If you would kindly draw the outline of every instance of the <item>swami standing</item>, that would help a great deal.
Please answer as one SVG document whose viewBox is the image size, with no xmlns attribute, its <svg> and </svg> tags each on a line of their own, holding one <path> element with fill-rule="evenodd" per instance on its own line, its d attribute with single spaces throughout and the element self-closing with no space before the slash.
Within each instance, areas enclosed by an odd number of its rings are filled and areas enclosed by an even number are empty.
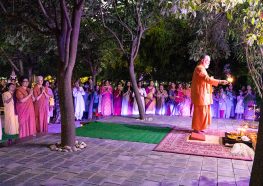
<svg viewBox="0 0 263 186">
<path fill-rule="evenodd" d="M 218 86 L 218 84 L 220 84 L 225 85 L 229 83 L 225 80 L 219 80 L 209 76 L 206 70 L 209 67 L 210 63 L 210 57 L 207 55 L 203 55 L 200 60 L 194 71 L 192 79 L 191 92 L 191 98 L 194 105 L 194 110 L 192 122 L 192 128 L 195 132 L 199 133 L 207 128 L 207 126 L 211 124 L 211 113 L 210 106 L 213 102 L 212 95 L 212 86 Z"/>
</svg>

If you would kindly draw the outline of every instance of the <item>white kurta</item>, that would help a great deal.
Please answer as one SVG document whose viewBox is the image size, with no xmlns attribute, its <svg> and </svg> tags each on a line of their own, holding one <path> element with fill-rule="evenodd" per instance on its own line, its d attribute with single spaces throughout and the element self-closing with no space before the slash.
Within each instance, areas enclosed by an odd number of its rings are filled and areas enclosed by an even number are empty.
<svg viewBox="0 0 263 186">
<path fill-rule="evenodd" d="M 144 88 L 139 88 L 141 89 L 138 89 L 141 96 L 141 100 L 143 105 L 144 110 L 145 108 L 145 102 L 144 98 L 148 95 L 147 94 Z M 133 112 L 132 110 L 133 115 L 138 115 L 139 113 L 138 105 L 135 97 L 135 94 L 133 93 L 134 100 L 133 105 Z"/>
<path fill-rule="evenodd" d="M 18 117 L 15 113 L 15 107 L 13 98 L 11 93 L 7 91 L 2 94 L 2 96 L 4 104 L 4 110 L 5 126 L 4 125 L 5 132 L 6 134 L 13 135 L 18 134 L 18 130 L 19 126 L 18 121 Z M 5 103 L 8 99 L 12 98 L 10 102 L 9 103 Z"/>
<path fill-rule="evenodd" d="M 78 91 L 76 87 L 74 87 L 73 90 L 74 103 L 75 107 L 75 116 L 77 120 L 81 120 L 83 115 L 83 113 L 85 110 L 85 104 L 84 100 L 83 95 L 85 95 L 85 92 L 83 88 L 81 87 L 80 86 Z"/>
</svg>

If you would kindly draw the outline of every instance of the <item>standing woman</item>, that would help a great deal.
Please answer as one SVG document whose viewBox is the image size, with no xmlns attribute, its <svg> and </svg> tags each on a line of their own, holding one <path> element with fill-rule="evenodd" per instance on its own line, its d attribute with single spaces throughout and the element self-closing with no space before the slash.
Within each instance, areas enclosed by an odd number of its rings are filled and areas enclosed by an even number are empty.
<svg viewBox="0 0 263 186">
<path fill-rule="evenodd" d="M 23 76 L 20 80 L 20 84 L 21 86 L 17 88 L 16 93 L 16 109 L 18 117 L 19 129 L 19 138 L 22 138 L 28 136 L 34 135 L 36 134 L 36 130 L 35 115 L 33 102 L 35 99 L 33 95 L 33 90 L 28 88 L 29 83 L 28 78 L 24 77 Z"/>
<path fill-rule="evenodd" d="M 126 85 L 123 92 L 122 107 L 121 111 L 121 115 L 125 116 L 133 114 L 132 113 L 132 108 L 133 110 L 132 104 L 133 106 L 133 101 L 132 97 L 133 91 L 131 86 L 131 82 L 129 81 L 127 81 Z"/>
<path fill-rule="evenodd" d="M 75 108 L 75 116 L 76 120 L 80 121 L 81 119 L 82 121 L 83 114 L 85 110 L 85 104 L 83 96 L 85 95 L 85 91 L 84 91 L 83 87 L 80 86 L 79 81 L 76 81 L 75 83 L 75 87 L 73 89 L 74 104 Z"/>
<path fill-rule="evenodd" d="M 166 113 L 166 107 L 165 103 L 168 96 L 168 94 L 166 90 L 164 90 L 164 86 L 161 84 L 160 83 L 159 89 L 156 94 L 157 99 L 156 108 L 156 114 L 159 115 L 165 115 Z"/>
<path fill-rule="evenodd" d="M 43 78 L 42 76 L 38 76 L 37 79 L 37 83 L 34 87 L 33 92 L 33 94 L 36 100 L 35 100 L 34 104 L 36 121 L 36 128 L 38 133 L 47 132 L 48 132 L 48 108 L 47 106 L 49 97 L 50 97 L 47 92 L 48 91 L 43 85 Z"/>
<path fill-rule="evenodd" d="M 116 90 L 114 90 L 113 99 L 113 103 L 114 113 L 113 115 L 117 116 L 121 115 L 122 101 L 122 85 L 120 84 L 119 83 Z"/>
<path fill-rule="evenodd" d="M 136 84 L 138 84 L 138 89 L 140 96 L 143 106 L 143 109 L 145 109 L 145 97 L 147 96 L 146 92 L 144 88 L 142 88 L 142 82 L 140 81 Z M 139 113 L 138 105 L 136 100 L 134 97 L 133 106 L 133 115 L 138 115 Z M 135 97 L 135 96 L 134 92 L 132 96 Z"/>
<path fill-rule="evenodd" d="M 224 90 L 221 86 L 219 94 L 219 114 L 220 118 L 226 118 L 226 106 L 227 108 L 226 101 L 226 95 Z"/>
<path fill-rule="evenodd" d="M 112 110 L 112 93 L 113 91 L 108 80 L 106 80 L 104 86 L 103 85 L 101 95 L 102 95 L 101 104 L 101 112 L 103 116 L 109 116 L 113 113 Z"/>
<path fill-rule="evenodd" d="M 18 134 L 18 130 L 19 126 L 18 121 L 18 117 L 15 113 L 15 108 L 13 96 L 14 93 L 16 88 L 14 84 L 10 83 L 6 85 L 7 91 L 2 94 L 2 96 L 4 107 L 5 127 L 4 125 L 5 130 L 5 134 L 13 135 Z M 2 128 L 0 129 L 1 131 L 2 129 Z"/>
<path fill-rule="evenodd" d="M 48 123 L 50 122 L 50 118 L 53 117 L 53 112 L 55 103 L 54 100 L 54 95 L 52 89 L 51 90 L 49 81 L 44 81 L 43 86 L 44 86 L 46 90 L 48 95 L 49 95 L 49 98 L 47 98 L 48 116 L 48 120 L 47 118 Z"/>
<path fill-rule="evenodd" d="M 176 87 L 174 82 L 172 82 L 170 86 L 169 92 L 168 96 L 169 96 L 168 104 L 168 108 L 167 115 L 170 115 L 171 116 L 176 114 L 177 113 L 176 108 L 177 110 L 177 106 L 175 100 L 175 99 L 177 92 Z"/>
<path fill-rule="evenodd" d="M 149 85 L 146 89 L 147 97 L 145 99 L 145 108 L 146 114 L 155 114 L 156 101 L 155 96 L 156 90 L 154 86 L 154 82 L 151 80 Z"/>
</svg>

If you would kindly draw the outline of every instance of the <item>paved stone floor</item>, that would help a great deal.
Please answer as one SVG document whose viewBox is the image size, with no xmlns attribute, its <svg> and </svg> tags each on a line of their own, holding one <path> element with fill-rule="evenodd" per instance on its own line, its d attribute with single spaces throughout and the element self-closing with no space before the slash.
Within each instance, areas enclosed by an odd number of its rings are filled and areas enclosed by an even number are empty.
<svg viewBox="0 0 263 186">
<path fill-rule="evenodd" d="M 171 153 L 156 152 L 151 150 L 155 147 L 155 144 L 149 144 L 133 142 L 119 141 L 89 138 L 77 137 L 77 140 L 86 142 L 88 147 L 82 151 L 71 153 L 51 151 L 47 148 L 49 144 L 53 144 L 60 141 L 60 135 L 55 133 L 59 132 L 59 125 L 50 125 L 49 128 L 53 133 L 18 144 L 0 148 L 0 185 L 23 185 L 27 186 L 34 185 L 101 185 L 109 186 L 118 185 L 128 186 L 132 185 L 137 186 L 153 186 L 157 185 L 164 186 L 182 185 L 189 186 L 211 186 L 215 185 L 224 186 L 230 185 L 245 186 L 249 184 L 250 174 L 252 165 L 252 161 L 245 161 L 186 155 Z M 103 119 L 101 121 L 127 123 L 137 123 L 151 125 L 166 126 L 164 125 L 191 127 L 191 117 L 165 117 L 159 116 L 153 117 L 153 121 L 141 122 L 134 118 L 112 117 Z M 235 129 L 239 125 L 241 121 L 231 120 L 214 120 L 211 128 L 215 128 L 230 131 Z"/>
</svg>

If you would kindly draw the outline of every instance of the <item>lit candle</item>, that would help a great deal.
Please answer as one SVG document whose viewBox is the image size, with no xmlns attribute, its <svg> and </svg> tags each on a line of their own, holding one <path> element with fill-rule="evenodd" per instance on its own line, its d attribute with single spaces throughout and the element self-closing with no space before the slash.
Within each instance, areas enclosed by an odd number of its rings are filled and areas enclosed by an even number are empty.
<svg viewBox="0 0 263 186">
<path fill-rule="evenodd" d="M 234 79 L 233 78 L 230 74 L 227 78 L 227 81 L 230 83 L 232 83 Z"/>
</svg>

